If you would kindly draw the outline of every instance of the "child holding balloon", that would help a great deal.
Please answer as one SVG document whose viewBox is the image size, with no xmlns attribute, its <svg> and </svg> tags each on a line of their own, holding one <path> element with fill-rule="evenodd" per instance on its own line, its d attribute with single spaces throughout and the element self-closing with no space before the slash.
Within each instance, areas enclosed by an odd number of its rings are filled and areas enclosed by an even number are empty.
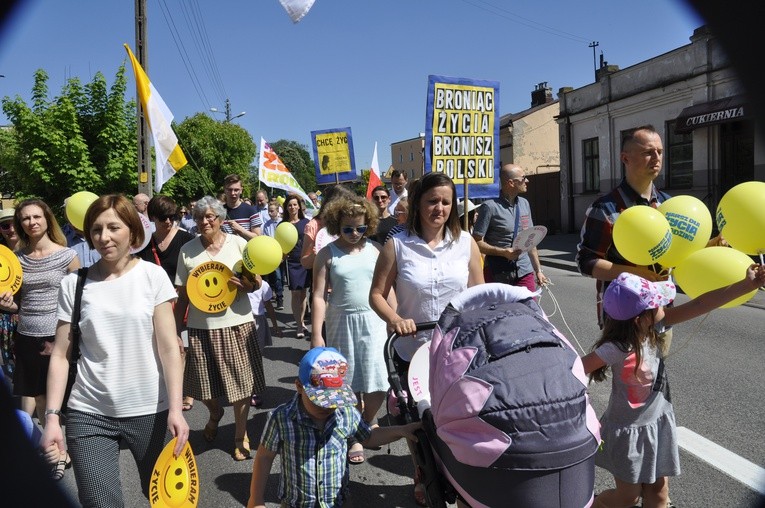
<svg viewBox="0 0 765 508">
<path fill-rule="evenodd" d="M 602 450 L 596 455 L 596 464 L 613 473 L 616 487 L 598 494 L 593 507 L 634 506 L 642 495 L 644 506 L 666 506 L 668 499 L 668 477 L 680 475 L 679 456 L 675 420 L 663 358 L 660 334 L 664 328 L 704 314 L 765 284 L 765 267 L 753 264 L 747 268 L 745 277 L 734 284 L 711 291 L 676 307 L 665 307 L 675 299 L 676 288 L 671 282 L 651 282 L 631 273 L 621 273 L 607 288 L 603 297 L 603 308 L 607 316 L 601 337 L 595 345 L 592 352 L 582 358 L 585 371 L 594 381 L 604 381 L 609 365 L 612 370 L 612 390 L 608 406 L 601 420 Z"/>
</svg>

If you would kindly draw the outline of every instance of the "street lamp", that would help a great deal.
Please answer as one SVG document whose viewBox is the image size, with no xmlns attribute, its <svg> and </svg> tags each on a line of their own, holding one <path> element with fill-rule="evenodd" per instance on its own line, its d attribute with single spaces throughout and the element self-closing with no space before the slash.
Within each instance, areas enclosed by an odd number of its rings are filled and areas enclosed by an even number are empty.
<svg viewBox="0 0 765 508">
<path fill-rule="evenodd" d="M 226 119 L 225 120 L 227 123 L 234 119 L 244 116 L 247 113 L 244 111 L 239 113 L 235 115 L 231 116 L 230 100 L 227 98 L 225 102 L 226 108 L 225 106 L 225 111 L 221 111 L 214 107 L 210 107 L 210 111 L 216 113 L 221 113 L 225 114 Z"/>
</svg>

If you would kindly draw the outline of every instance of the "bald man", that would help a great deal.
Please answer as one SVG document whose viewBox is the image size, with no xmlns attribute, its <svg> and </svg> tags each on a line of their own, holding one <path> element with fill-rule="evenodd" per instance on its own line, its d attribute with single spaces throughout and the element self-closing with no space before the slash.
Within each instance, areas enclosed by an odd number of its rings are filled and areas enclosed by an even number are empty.
<svg viewBox="0 0 765 508">
<path fill-rule="evenodd" d="M 500 197 L 483 203 L 473 230 L 473 236 L 477 243 L 481 253 L 485 255 L 484 275 L 486 282 L 498 282 L 525 287 L 532 291 L 536 291 L 536 283 L 543 285 L 549 282 L 542 271 L 536 247 L 526 252 L 512 248 L 513 241 L 520 231 L 533 227 L 531 212 L 529 202 L 519 195 L 526 192 L 528 181 L 522 168 L 515 164 L 504 164 L 500 171 Z"/>
<path fill-rule="evenodd" d="M 137 193 L 133 198 L 133 203 L 137 211 L 143 215 L 147 215 L 147 207 L 150 199 L 147 194 L 141 193 Z"/>
</svg>

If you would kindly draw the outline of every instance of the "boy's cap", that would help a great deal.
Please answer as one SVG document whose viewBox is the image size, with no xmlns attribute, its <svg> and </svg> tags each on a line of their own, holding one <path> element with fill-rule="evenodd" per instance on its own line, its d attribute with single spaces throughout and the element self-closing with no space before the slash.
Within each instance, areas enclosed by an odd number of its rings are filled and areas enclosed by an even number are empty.
<svg viewBox="0 0 765 508">
<path fill-rule="evenodd" d="M 320 407 L 331 409 L 339 407 L 358 404 L 354 391 L 345 383 L 345 378 L 348 368 L 348 363 L 345 357 L 333 348 L 319 347 L 309 350 L 303 357 L 299 365 L 299 380 L 311 402 Z"/>
<path fill-rule="evenodd" d="M 676 297 L 676 288 L 674 284 L 668 281 L 652 282 L 633 274 L 625 272 L 621 274 L 608 285 L 603 297 L 603 307 L 605 311 L 612 319 L 621 320 L 631 319 L 648 309 L 653 309 L 670 304 Z"/>
</svg>

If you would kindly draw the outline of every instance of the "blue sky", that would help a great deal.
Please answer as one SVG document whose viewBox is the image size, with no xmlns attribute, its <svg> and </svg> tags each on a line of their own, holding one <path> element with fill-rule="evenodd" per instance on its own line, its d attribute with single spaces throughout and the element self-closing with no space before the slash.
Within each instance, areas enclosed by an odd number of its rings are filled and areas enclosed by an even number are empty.
<svg viewBox="0 0 765 508">
<path fill-rule="evenodd" d="M 233 121 L 248 130 L 257 144 L 262 135 L 269 143 L 284 138 L 310 146 L 310 131 L 351 126 L 357 169 L 369 168 L 375 141 L 382 171 L 390 166 L 390 143 L 418 136 L 424 129 L 428 74 L 499 81 L 500 85 L 500 114 L 515 113 L 530 107 L 530 93 L 539 82 L 547 82 L 555 94 L 561 86 L 582 87 L 594 81 L 592 41 L 598 41 L 607 62 L 625 68 L 689 43 L 693 31 L 703 21 L 680 0 L 646 0 L 638 3 L 601 0 L 532 2 L 497 0 L 318 0 L 300 23 L 294 25 L 277 0 L 147 0 L 149 65 L 148 75 L 178 121 L 202 111 L 222 120 L 223 115 L 208 112 L 211 106 L 223 110 L 226 96 L 231 100 L 232 115 L 245 110 L 247 114 Z M 0 34 L 0 96 L 19 95 L 28 101 L 36 68 L 48 71 L 51 96 L 58 95 L 67 77 L 78 77 L 86 83 L 100 70 L 110 82 L 126 56 L 122 43 L 135 47 L 133 0 L 28 0 L 21 3 Z M 134 96 L 133 77 L 129 70 L 129 94 Z M 189 57 L 184 62 L 176 40 Z M 8 122 L 0 111 L 0 125 Z M 177 30 L 175 40 L 168 23 Z"/>
</svg>

